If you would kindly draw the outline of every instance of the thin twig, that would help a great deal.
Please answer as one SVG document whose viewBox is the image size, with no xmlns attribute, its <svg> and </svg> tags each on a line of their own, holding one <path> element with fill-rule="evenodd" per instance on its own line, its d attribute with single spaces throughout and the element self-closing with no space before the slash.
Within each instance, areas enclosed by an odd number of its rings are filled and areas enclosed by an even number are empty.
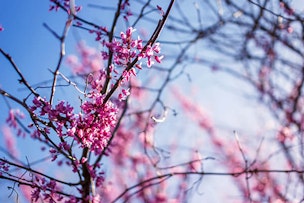
<svg viewBox="0 0 304 203">
<path fill-rule="evenodd" d="M 175 1 L 176 0 L 171 0 L 171 1 L 165 14 L 158 24 L 149 40 L 142 50 L 142 52 L 145 52 L 149 45 L 153 45 L 156 41 L 160 34 L 162 30 L 165 25 L 167 19 Z M 124 76 L 122 74 L 119 79 L 116 82 L 111 89 L 106 95 L 103 101 L 104 104 L 109 100 L 112 95 L 120 85 L 122 80 L 124 79 Z M 128 66 L 125 70 L 126 71 L 127 71 L 131 70 L 138 61 L 139 59 L 138 55 Z"/>
<path fill-rule="evenodd" d="M 11 64 L 21 79 L 20 78 L 19 82 L 24 84 L 31 92 L 32 93 L 36 96 L 39 96 L 38 92 L 37 94 L 36 92 L 27 81 L 12 58 L 9 54 L 5 52 L 0 48 L 0 53 L 1 51 L 2 55 L 6 57 L 7 59 Z"/>
<path fill-rule="evenodd" d="M 51 92 L 49 103 L 50 102 L 51 105 L 53 103 L 53 99 L 55 94 L 57 79 L 59 72 L 59 70 L 61 66 L 62 61 L 65 55 L 65 40 L 67 36 L 70 27 L 71 27 L 74 17 L 75 13 L 71 12 L 69 15 L 64 28 L 62 36 L 58 39 L 60 39 L 60 51 L 59 58 L 57 64 L 57 65 L 54 72 L 53 73 L 53 80 Z M 56 34 L 55 36 L 57 36 Z M 72 9 L 71 10 L 72 12 Z"/>
<path fill-rule="evenodd" d="M 248 167 L 248 159 L 247 159 L 244 151 L 240 142 L 238 134 L 235 130 L 234 133 L 234 135 L 239 149 L 242 155 L 242 157 L 245 163 L 245 168 L 247 171 Z M 250 187 L 249 183 L 250 173 L 249 175 L 246 171 L 245 181 L 246 183 L 246 187 L 247 189 L 249 202 L 252 202 Z"/>
</svg>

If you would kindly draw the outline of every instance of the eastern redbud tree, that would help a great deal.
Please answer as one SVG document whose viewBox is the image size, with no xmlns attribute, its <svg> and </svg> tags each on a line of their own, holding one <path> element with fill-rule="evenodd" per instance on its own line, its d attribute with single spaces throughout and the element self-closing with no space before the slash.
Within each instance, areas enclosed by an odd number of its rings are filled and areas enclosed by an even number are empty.
<svg viewBox="0 0 304 203">
<path fill-rule="evenodd" d="M 304 200 L 303 153 L 303 87 L 304 81 L 303 54 L 303 11 L 299 2 L 278 0 L 243 1 L 233 0 L 203 1 L 192 2 L 180 0 L 161 1 L 151 0 L 141 1 L 121 0 L 95 3 L 71 0 L 50 0 L 47 12 L 54 16 L 61 15 L 60 30 L 46 22 L 42 25 L 52 39 L 58 43 L 57 52 L 46 54 L 58 56 L 51 67 L 47 67 L 48 79 L 43 80 L 32 72 L 16 62 L 15 56 L 0 47 L 2 68 L 14 70 L 19 91 L 10 91 L 10 84 L 0 81 L 1 111 L 6 117 L 1 129 L 0 184 L 2 201 L 23 202 L 186 202 L 210 201 L 215 202 L 300 202 Z M 229 98 L 222 96 L 203 95 L 204 103 L 196 99 L 209 80 L 204 75 L 219 79 L 225 87 L 219 86 L 226 92 L 230 90 L 226 85 L 237 84 L 234 93 L 244 93 L 242 97 L 247 103 L 238 107 L 229 106 Z M 247 118 L 249 125 L 237 124 L 229 125 L 230 120 L 244 121 L 242 112 L 250 106 L 255 109 Z M 227 109 L 216 114 L 201 105 L 209 100 L 215 111 L 225 104 Z M 3 23 L 0 27 L 0 34 L 11 31 Z M 238 113 L 229 111 L 229 107 L 237 109 Z M 207 87 L 212 89 L 216 84 L 212 82 Z M 71 39 L 76 39 L 76 43 L 72 43 Z"/>
</svg>

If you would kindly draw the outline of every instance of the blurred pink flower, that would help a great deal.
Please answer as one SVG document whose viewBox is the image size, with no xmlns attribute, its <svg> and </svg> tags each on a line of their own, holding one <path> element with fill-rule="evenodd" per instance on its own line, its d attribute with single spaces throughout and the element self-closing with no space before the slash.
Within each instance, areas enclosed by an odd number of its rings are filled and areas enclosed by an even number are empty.
<svg viewBox="0 0 304 203">
<path fill-rule="evenodd" d="M 2 126 L 1 130 L 3 134 L 3 137 L 6 148 L 11 155 L 16 158 L 20 157 L 19 156 L 19 153 L 16 146 L 16 141 L 15 137 L 12 132 L 10 128 L 11 127 L 9 127 L 5 125 L 6 126 Z"/>
</svg>

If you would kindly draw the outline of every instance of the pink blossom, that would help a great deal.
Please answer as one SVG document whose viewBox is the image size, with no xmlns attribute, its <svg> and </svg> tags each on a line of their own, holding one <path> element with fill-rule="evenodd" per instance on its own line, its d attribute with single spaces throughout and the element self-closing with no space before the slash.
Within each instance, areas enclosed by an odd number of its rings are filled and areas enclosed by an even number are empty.
<svg viewBox="0 0 304 203">
<path fill-rule="evenodd" d="M 293 27 L 289 26 L 287 29 L 288 34 L 289 33 L 293 33 L 294 30 Z"/>
<path fill-rule="evenodd" d="M 154 52 L 152 51 L 154 51 L 151 46 L 148 46 L 146 50 L 146 57 L 150 57 L 153 56 Z"/>
<path fill-rule="evenodd" d="M 30 108 L 41 113 L 39 115 L 44 115 L 52 122 L 56 129 L 57 134 L 61 137 L 68 136 L 74 137 L 81 147 L 87 147 L 96 154 L 100 154 L 107 144 L 107 142 L 111 135 L 111 131 L 114 127 L 116 123 L 116 118 L 118 111 L 117 107 L 110 101 L 109 101 L 103 105 L 103 95 L 100 94 L 98 85 L 95 85 L 93 90 L 89 93 L 86 101 L 81 105 L 82 113 L 75 114 L 73 108 L 67 102 L 61 101 L 53 107 L 45 100 L 36 98 L 33 99 L 34 106 Z M 52 160 L 54 161 L 57 157 L 57 150 L 51 148 Z M 68 150 L 70 146 L 63 142 L 61 146 L 63 150 Z M 127 94 L 127 91 L 123 93 Z M 39 135 L 35 136 L 39 138 Z"/>
<path fill-rule="evenodd" d="M 59 201 L 63 199 L 63 196 L 54 192 L 54 191 L 59 190 L 59 186 L 58 188 L 57 183 L 55 180 L 49 180 L 43 177 L 34 176 L 33 181 L 32 179 L 33 183 L 32 187 L 34 188 L 32 191 L 31 196 L 31 200 L 32 202 L 36 202 L 40 199 L 41 200 L 47 200 L 47 202 L 56 202 L 55 199 Z"/>
<path fill-rule="evenodd" d="M 112 42 L 108 42 L 104 41 L 102 45 L 109 49 L 110 49 L 113 54 L 114 60 L 114 65 L 116 65 L 126 67 L 131 61 L 135 60 L 137 56 L 139 61 L 135 66 L 140 69 L 141 69 L 141 65 L 140 60 L 146 58 L 147 60 L 147 66 L 150 67 L 154 64 L 154 60 L 160 63 L 163 57 L 158 55 L 160 52 L 160 44 L 156 43 L 152 46 L 150 45 L 146 46 L 145 50 L 142 49 L 144 49 L 141 38 L 138 35 L 137 39 L 133 39 L 132 36 L 135 31 L 135 29 L 131 27 L 129 27 L 124 34 L 124 32 L 119 33 L 121 38 L 120 40 L 114 39 Z M 108 59 L 108 54 L 106 51 L 102 51 L 102 55 L 104 60 Z"/>
<path fill-rule="evenodd" d="M 8 172 L 10 167 L 11 166 L 4 161 L 0 160 L 0 174 L 1 176 L 3 172 Z"/>
<path fill-rule="evenodd" d="M 150 59 L 152 58 L 148 58 L 147 63 L 147 67 L 150 68 L 154 63 L 155 62 Z"/>
<path fill-rule="evenodd" d="M 87 158 L 83 157 L 82 156 L 80 163 L 83 164 L 87 161 Z"/>
<path fill-rule="evenodd" d="M 92 199 L 92 203 L 100 203 L 101 202 L 101 198 L 100 195 L 96 194 L 98 195 L 95 195 Z"/>
<path fill-rule="evenodd" d="M 142 63 L 140 63 L 142 62 L 138 63 L 134 66 L 137 68 L 141 70 L 142 68 Z"/>
<path fill-rule="evenodd" d="M 121 10 L 127 9 L 125 8 L 130 6 L 129 0 L 123 0 L 120 8 L 121 8 Z"/>
<path fill-rule="evenodd" d="M 152 49 L 154 49 L 152 50 L 156 53 L 160 53 L 160 43 L 155 43 L 155 44 Z"/>
<path fill-rule="evenodd" d="M 23 128 L 24 127 L 19 125 L 20 120 L 25 118 L 25 115 L 18 109 L 12 109 L 9 111 L 9 115 L 7 119 L 6 118 L 6 123 L 7 123 L 9 127 L 11 127 L 17 131 L 17 135 L 20 136 L 25 137 L 26 134 L 25 133 Z"/>
<path fill-rule="evenodd" d="M 202 159 L 201 154 L 197 151 L 196 151 L 192 153 L 192 160 L 189 165 L 190 170 L 194 171 L 195 172 L 200 172 L 202 169 Z"/>
<path fill-rule="evenodd" d="M 32 191 L 31 198 L 34 202 L 37 202 L 40 197 L 40 192 L 41 192 L 40 188 L 36 188 Z"/>
<path fill-rule="evenodd" d="M 154 57 L 157 62 L 160 63 L 161 63 L 161 59 L 162 60 L 164 56 L 156 56 Z"/>
<path fill-rule="evenodd" d="M 78 114 L 76 125 L 76 137 L 78 141 L 82 147 L 88 147 L 97 154 L 100 154 L 104 148 L 107 144 L 107 140 L 111 137 L 111 129 L 115 126 L 116 122 L 116 116 L 118 111 L 114 104 L 109 101 L 105 104 L 103 104 L 103 96 L 98 93 L 92 92 L 89 100 L 88 100 L 81 105 L 81 109 L 83 110 L 84 114 Z"/>
<path fill-rule="evenodd" d="M 16 144 L 15 137 L 12 133 L 10 128 L 7 126 L 3 126 L 1 130 L 2 130 L 4 141 L 6 148 L 11 155 L 17 158 L 19 157 L 19 153 L 16 146 L 17 146 Z"/>
<path fill-rule="evenodd" d="M 122 90 L 118 97 L 120 101 L 125 100 L 130 94 L 129 88 L 127 89 L 122 89 Z"/>
<path fill-rule="evenodd" d="M 69 55 L 66 60 L 66 62 L 70 65 L 79 64 L 79 61 L 77 56 L 73 55 Z"/>
<path fill-rule="evenodd" d="M 18 119 L 23 119 L 25 117 L 23 113 L 18 109 L 12 109 L 9 111 L 9 115 L 7 119 L 6 120 L 7 124 L 11 127 L 15 128 L 15 130 L 18 126 L 17 118 Z"/>
<path fill-rule="evenodd" d="M 71 13 L 70 8 L 70 0 L 50 0 L 50 2 L 57 2 L 57 1 L 62 4 L 65 8 L 66 9 L 67 9 L 69 14 Z M 52 10 L 58 11 L 59 7 L 58 5 L 51 5 L 50 4 L 49 11 L 53 11 Z M 74 4 L 74 8 L 71 9 L 76 12 L 72 14 L 75 14 L 81 10 L 82 8 L 82 6 L 75 6 Z"/>
<path fill-rule="evenodd" d="M 132 10 L 127 10 L 126 13 L 127 14 L 122 17 L 127 21 L 128 21 L 128 18 L 133 15 L 131 11 Z"/>
<path fill-rule="evenodd" d="M 157 8 L 160 12 L 161 16 L 165 16 L 163 15 L 165 14 L 161 6 L 157 5 Z"/>
<path fill-rule="evenodd" d="M 149 67 L 149 68 L 154 64 L 154 60 L 160 64 L 163 57 L 164 56 L 161 56 L 155 55 L 160 53 L 160 45 L 159 43 L 155 43 L 155 45 L 153 46 L 148 45 L 146 48 L 146 50 L 141 52 L 138 56 L 139 56 L 139 60 L 143 59 L 141 58 L 146 58 L 147 60 L 147 67 Z"/>
</svg>

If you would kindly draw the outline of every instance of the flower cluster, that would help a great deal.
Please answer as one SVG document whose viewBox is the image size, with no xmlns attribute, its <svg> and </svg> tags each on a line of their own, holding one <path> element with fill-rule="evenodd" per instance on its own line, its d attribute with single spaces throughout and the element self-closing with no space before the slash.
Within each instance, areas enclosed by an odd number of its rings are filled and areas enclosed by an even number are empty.
<svg viewBox="0 0 304 203">
<path fill-rule="evenodd" d="M 96 154 L 100 154 L 106 145 L 111 134 L 112 129 L 116 123 L 116 116 L 118 112 L 117 107 L 110 101 L 104 104 L 103 103 L 103 96 L 99 92 L 92 90 L 88 95 L 87 99 L 80 107 L 82 112 L 75 114 L 74 109 L 66 102 L 61 101 L 54 107 L 44 99 L 40 97 L 34 98 L 33 102 L 34 106 L 30 107 L 34 114 L 36 111 L 41 116 L 43 116 L 52 123 L 52 125 L 59 137 L 67 136 L 72 137 L 80 144 L 82 148 L 87 147 L 90 151 L 94 151 Z M 65 150 L 69 149 L 69 145 L 66 143 L 61 143 L 60 148 Z M 52 148 L 51 153 L 54 161 L 56 158 L 56 150 Z"/>
<path fill-rule="evenodd" d="M 138 35 L 137 39 L 133 39 L 132 35 L 135 31 L 135 28 L 129 27 L 124 34 L 124 32 L 120 32 L 120 39 L 115 39 L 111 42 L 107 42 L 106 40 L 103 40 L 103 45 L 107 51 L 102 51 L 102 60 L 109 60 L 110 57 L 113 58 L 112 64 L 108 67 L 110 72 L 114 73 L 114 77 L 120 77 L 119 86 L 123 85 L 126 81 L 130 81 L 131 76 L 136 76 L 136 69 L 142 69 L 142 64 L 141 60 L 146 58 L 146 65 L 150 68 L 155 62 L 161 63 L 163 56 L 159 55 L 160 53 L 160 44 L 156 43 L 153 45 L 148 44 L 143 47 L 143 41 Z M 118 100 L 125 100 L 130 94 L 129 89 L 125 87 L 118 95 Z M 122 68 L 123 70 L 122 72 L 118 72 L 118 68 Z"/>
<path fill-rule="evenodd" d="M 60 137 L 65 135 L 64 131 L 63 133 L 64 128 L 69 128 L 74 126 L 76 121 L 75 120 L 74 108 L 67 103 L 68 102 L 60 101 L 53 109 L 53 106 L 47 101 L 43 98 L 39 97 L 35 97 L 33 101 L 34 106 L 30 108 L 32 112 L 39 111 L 39 116 L 45 116 L 47 120 L 51 121 L 56 129 L 56 132 Z M 49 130 L 46 130 L 47 133 L 49 133 Z"/>
<path fill-rule="evenodd" d="M 160 47 L 158 42 L 154 46 L 149 45 L 145 47 L 143 46 L 142 41 L 138 35 L 137 39 L 132 39 L 132 33 L 136 30 L 130 26 L 125 33 L 122 31 L 120 35 L 121 39 L 119 40 L 115 39 L 111 42 L 103 41 L 103 45 L 109 49 L 113 54 L 114 62 L 113 66 L 117 66 L 126 67 L 137 57 L 139 62 L 142 59 L 147 59 L 147 66 L 150 67 L 154 64 L 154 61 L 161 63 L 161 59 L 164 57 L 158 55 L 160 52 Z M 103 50 L 102 55 L 104 60 L 107 60 L 109 57 L 109 53 Z M 134 66 L 141 70 L 141 63 L 138 63 Z"/>
<path fill-rule="evenodd" d="M 55 191 L 59 189 L 57 186 L 56 181 L 54 180 L 49 180 L 49 181 L 42 177 L 42 178 L 35 176 L 33 180 L 36 183 L 33 183 L 32 187 L 35 188 L 31 194 L 31 200 L 35 202 L 37 202 L 40 197 L 43 196 L 43 200 L 49 200 L 47 201 L 53 203 L 61 201 L 63 198 L 63 196 L 56 193 Z"/>
<path fill-rule="evenodd" d="M 147 66 L 150 67 L 154 64 L 154 61 L 161 63 L 162 58 L 163 60 L 163 55 L 160 56 L 156 54 L 159 54 L 160 52 L 160 45 L 159 43 L 155 43 L 153 46 L 149 45 L 148 45 L 146 50 L 141 52 L 139 55 L 139 60 L 143 58 L 147 58 Z"/>
<path fill-rule="evenodd" d="M 111 130 L 115 127 L 116 123 L 118 110 L 116 106 L 110 101 L 104 104 L 103 103 L 103 96 L 100 92 L 93 91 L 88 95 L 88 100 L 81 105 L 82 113 L 79 113 L 76 120 L 76 126 L 68 130 L 68 135 L 75 135 L 83 147 L 88 147 L 97 154 L 100 154 L 106 145 L 111 135 Z"/>
</svg>

